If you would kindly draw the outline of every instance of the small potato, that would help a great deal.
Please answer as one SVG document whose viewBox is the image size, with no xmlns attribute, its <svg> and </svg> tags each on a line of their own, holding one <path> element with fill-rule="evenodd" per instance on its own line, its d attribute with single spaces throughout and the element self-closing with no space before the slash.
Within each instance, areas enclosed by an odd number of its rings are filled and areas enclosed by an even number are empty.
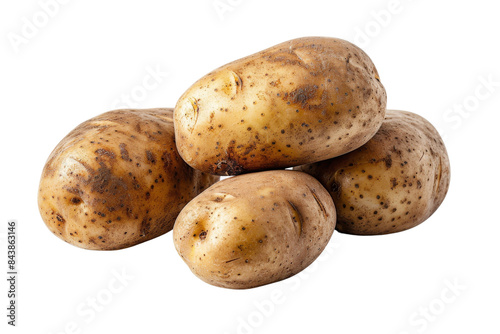
<svg viewBox="0 0 500 334">
<path fill-rule="evenodd" d="M 132 246 L 151 239 L 170 231 L 179 212 L 192 198 L 218 180 L 218 178 L 192 169 L 178 155 L 175 144 L 171 109 L 149 109 L 145 110 L 117 110 L 105 113 L 80 124 L 62 140 L 50 155 L 43 171 L 38 194 L 39 209 L 44 222 L 53 233 L 64 241 L 82 248 L 98 250 L 113 250 Z"/>
<path fill-rule="evenodd" d="M 387 110 L 386 118 L 379 131 L 370 141 L 360 148 L 347 154 L 333 159 L 294 168 L 314 176 L 328 189 L 336 205 L 338 218 L 337 230 L 348 234 L 369 235 L 386 234 L 409 229 L 423 222 L 435 212 L 445 198 L 450 183 L 450 165 L 446 149 L 440 135 L 430 123 L 419 115 L 403 111 Z"/>
<path fill-rule="evenodd" d="M 201 78 L 185 92 L 176 105 L 174 116 L 177 146 L 180 154 L 189 165 L 202 171 L 220 175 L 235 175 L 247 172 L 288 167 L 324 160 L 344 154 L 361 146 L 375 134 L 383 121 L 386 107 L 386 93 L 373 63 L 363 51 L 354 45 L 341 39 L 321 37 L 307 37 L 289 41 L 225 65 Z"/>
<path fill-rule="evenodd" d="M 195 275 L 209 284 L 226 288 L 241 289 L 256 287 L 281 280 L 300 272 L 315 260 L 326 246 L 335 228 L 336 217 L 334 205 L 330 196 L 319 182 L 307 174 L 293 171 L 267 171 L 234 177 L 222 181 L 209 188 L 190 202 L 180 213 L 175 223 L 173 235 L 176 249 Z"/>
</svg>

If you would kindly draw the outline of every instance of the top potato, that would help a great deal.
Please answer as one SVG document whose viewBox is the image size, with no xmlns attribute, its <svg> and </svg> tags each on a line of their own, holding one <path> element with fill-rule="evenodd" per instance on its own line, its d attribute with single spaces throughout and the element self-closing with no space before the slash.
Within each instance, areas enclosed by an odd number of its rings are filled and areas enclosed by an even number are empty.
<svg viewBox="0 0 500 334">
<path fill-rule="evenodd" d="M 174 122 L 177 148 L 183 159 L 191 166 L 202 171 L 220 175 L 234 175 L 246 172 L 294 166 L 328 159 L 352 151 L 367 142 L 378 130 L 384 118 L 386 105 L 386 93 L 374 65 L 366 54 L 353 44 L 340 39 L 320 37 L 309 37 L 289 41 L 228 64 L 206 75 L 189 88 L 178 101 L 174 114 Z"/>
</svg>

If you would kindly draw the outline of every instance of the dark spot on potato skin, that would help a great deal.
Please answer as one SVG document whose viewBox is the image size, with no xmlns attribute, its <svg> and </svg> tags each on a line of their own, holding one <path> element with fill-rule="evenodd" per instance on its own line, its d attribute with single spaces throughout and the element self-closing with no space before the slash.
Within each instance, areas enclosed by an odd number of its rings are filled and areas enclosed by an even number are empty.
<svg viewBox="0 0 500 334">
<path fill-rule="evenodd" d="M 147 216 L 142 219 L 140 228 L 140 232 L 142 236 L 145 236 L 150 232 L 151 228 L 151 223 L 148 217 Z"/>
<path fill-rule="evenodd" d="M 230 144 L 225 151 L 224 157 L 219 158 L 215 163 L 209 166 L 209 170 L 211 174 L 220 175 L 238 175 L 246 172 L 239 160 L 244 160 L 242 159 L 235 158 L 239 156 L 236 152 L 237 148 L 235 148 L 235 141 L 233 140 Z M 248 155 L 255 147 L 253 144 L 249 144 L 245 149 L 245 154 L 243 155 Z"/>
<path fill-rule="evenodd" d="M 333 194 L 339 194 L 341 191 L 341 184 L 339 182 L 333 181 L 331 185 L 330 189 Z"/>
<path fill-rule="evenodd" d="M 370 88 L 363 90 L 363 97 L 364 101 L 367 101 L 370 97 L 373 91 L 374 90 Z"/>
<path fill-rule="evenodd" d="M 95 153 L 101 156 L 106 156 L 110 158 L 110 159 L 114 159 L 115 157 L 115 156 L 114 152 L 104 149 L 101 148 L 96 150 Z"/>
<path fill-rule="evenodd" d="M 255 142 L 253 142 L 249 144 L 248 143 L 243 153 L 243 155 L 247 155 L 251 152 L 256 149 L 257 146 Z"/>
<path fill-rule="evenodd" d="M 156 159 L 155 154 L 148 150 L 147 149 L 146 154 L 147 159 L 150 163 L 154 164 L 156 163 Z"/>
<path fill-rule="evenodd" d="M 81 199 L 79 198 L 74 197 L 70 200 L 71 202 L 71 203 L 75 204 L 79 204 L 81 201 Z"/>
<path fill-rule="evenodd" d="M 301 105 L 302 108 L 304 108 L 308 105 L 308 101 L 313 99 L 317 96 L 318 86 L 316 85 L 305 85 L 294 90 L 290 92 L 284 92 L 279 95 L 283 97 L 283 100 L 296 104 Z"/>
<path fill-rule="evenodd" d="M 309 69 L 309 66 L 302 61 L 295 53 L 290 52 L 290 50 L 280 49 L 275 51 L 269 52 L 269 54 L 264 58 L 267 62 L 272 63 L 278 63 L 282 66 L 299 66 L 305 69 Z"/>
<path fill-rule="evenodd" d="M 122 178 L 118 177 L 112 173 L 111 169 L 103 162 L 99 162 L 100 167 L 96 170 L 90 167 L 87 163 L 81 162 L 87 171 L 90 176 L 86 179 L 81 176 L 75 176 L 82 184 L 90 186 L 91 192 L 96 192 L 102 194 L 106 192 L 110 192 L 110 195 L 115 195 L 119 192 L 124 191 L 126 192 L 128 188 L 127 185 Z"/>
<path fill-rule="evenodd" d="M 121 157 L 123 160 L 130 161 L 129 152 L 128 154 L 127 145 L 124 143 L 120 143 L 119 146 L 120 151 L 121 155 Z"/>
<path fill-rule="evenodd" d="M 392 160 L 391 155 L 388 155 L 382 159 L 384 162 L 388 170 L 389 169 L 392 167 Z"/>
<path fill-rule="evenodd" d="M 391 190 L 392 189 L 394 188 L 400 183 L 398 183 L 396 178 L 391 178 L 391 181 L 390 179 L 392 186 Z"/>
<path fill-rule="evenodd" d="M 74 187 L 64 187 L 64 189 L 70 193 L 76 195 L 80 195 L 80 197 L 83 193 L 82 189 Z"/>
<path fill-rule="evenodd" d="M 236 161 L 231 159 L 224 159 L 226 160 L 221 160 L 219 161 L 215 164 L 211 166 L 211 171 L 209 171 L 213 174 L 220 175 L 238 175 L 243 173 L 244 172 L 244 168 Z"/>
<path fill-rule="evenodd" d="M 172 164 L 172 158 L 169 152 L 167 151 L 165 151 L 162 155 L 161 160 L 163 163 L 163 170 L 167 173 L 169 172 L 171 164 Z"/>
<path fill-rule="evenodd" d="M 138 122 L 135 124 L 135 128 L 138 134 L 139 132 L 139 135 L 142 131 L 141 125 L 140 122 Z"/>
</svg>

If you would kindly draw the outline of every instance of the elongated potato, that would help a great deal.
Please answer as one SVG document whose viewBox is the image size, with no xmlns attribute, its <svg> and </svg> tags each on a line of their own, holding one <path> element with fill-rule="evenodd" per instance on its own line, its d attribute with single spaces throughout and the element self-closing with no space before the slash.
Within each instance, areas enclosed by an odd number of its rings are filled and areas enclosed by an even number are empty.
<svg viewBox="0 0 500 334">
<path fill-rule="evenodd" d="M 192 169 L 179 157 L 175 145 L 172 117 L 173 109 L 149 109 L 145 110 L 119 110 L 108 112 L 84 122 L 68 134 L 51 153 L 44 168 L 40 184 L 38 198 L 40 213 L 48 228 L 57 236 L 68 243 L 82 248 L 98 250 L 111 250 L 125 248 L 151 239 L 170 231 L 179 212 L 193 197 L 218 180 L 218 178 Z"/>
<path fill-rule="evenodd" d="M 450 165 L 448 155 L 441 137 L 432 125 L 421 116 L 409 112 L 388 110 L 386 114 L 386 118 L 379 131 L 367 144 L 352 152 L 336 158 L 295 168 L 316 177 L 329 191 L 336 205 L 338 217 L 337 229 L 344 233 L 364 235 L 386 234 L 406 230 L 420 224 L 433 214 L 443 201 L 448 190 L 450 179 Z"/>
<path fill-rule="evenodd" d="M 309 37 L 289 41 L 228 64 L 204 76 L 185 92 L 176 105 L 174 118 L 177 146 L 180 154 L 189 165 L 202 171 L 220 175 L 234 175 L 246 172 L 295 166 L 327 159 L 352 151 L 367 142 L 376 132 L 383 121 L 386 105 L 386 94 L 375 67 L 370 59 L 361 49 L 344 40 L 322 37 Z"/>
<path fill-rule="evenodd" d="M 317 258 L 328 242 L 334 230 L 336 220 L 335 207 L 329 194 L 318 181 L 306 174 L 292 171 L 266 171 L 226 179 L 214 185 L 192 200 L 181 212 L 176 221 L 173 234 L 175 246 L 179 254 L 197 276 L 206 282 L 216 286 L 238 289 L 250 288 L 282 280 L 303 270 Z"/>
</svg>

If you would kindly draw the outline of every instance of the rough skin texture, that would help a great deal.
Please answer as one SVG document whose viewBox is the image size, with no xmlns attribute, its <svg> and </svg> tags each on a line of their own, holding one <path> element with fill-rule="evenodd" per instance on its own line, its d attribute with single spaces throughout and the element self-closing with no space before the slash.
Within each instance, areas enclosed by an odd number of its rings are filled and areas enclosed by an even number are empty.
<svg viewBox="0 0 500 334">
<path fill-rule="evenodd" d="M 174 117 L 177 147 L 184 160 L 193 167 L 202 171 L 220 175 L 235 175 L 246 172 L 287 167 L 324 160 L 352 151 L 367 142 L 376 132 L 383 121 L 386 107 L 386 93 L 373 63 L 361 49 L 344 40 L 324 37 L 308 37 L 289 41 L 228 64 L 206 75 L 186 91 L 176 105 Z"/>
<path fill-rule="evenodd" d="M 318 181 L 306 174 L 292 171 L 268 171 L 238 176 L 221 181 L 208 189 L 193 200 L 184 208 L 178 217 L 173 232 L 175 248 L 194 274 L 209 284 L 226 288 L 241 289 L 255 287 L 285 279 L 303 270 L 317 258 L 327 244 L 335 228 L 336 216 L 334 204 L 329 194 Z"/>
<path fill-rule="evenodd" d="M 149 109 L 145 110 L 119 110 L 108 112 L 84 122 L 67 135 L 52 152 L 43 170 L 38 195 L 39 210 L 45 223 L 54 234 L 66 242 L 82 248 L 98 250 L 111 250 L 125 248 L 151 239 L 170 231 L 179 212 L 191 199 L 218 180 L 218 178 L 192 169 L 179 156 L 175 146 L 172 109 Z"/>
<path fill-rule="evenodd" d="M 317 163 L 297 167 L 294 169 L 305 172 L 317 178 L 331 194 L 336 205 L 338 217 L 337 230 L 345 233 L 361 235 L 372 235 L 392 233 L 409 229 L 423 222 L 435 212 L 445 198 L 450 182 L 450 165 L 448 155 L 442 139 L 434 127 L 426 120 L 420 116 L 409 112 L 387 110 L 386 118 L 379 131 L 370 141 L 360 148 L 343 156 Z"/>
</svg>

